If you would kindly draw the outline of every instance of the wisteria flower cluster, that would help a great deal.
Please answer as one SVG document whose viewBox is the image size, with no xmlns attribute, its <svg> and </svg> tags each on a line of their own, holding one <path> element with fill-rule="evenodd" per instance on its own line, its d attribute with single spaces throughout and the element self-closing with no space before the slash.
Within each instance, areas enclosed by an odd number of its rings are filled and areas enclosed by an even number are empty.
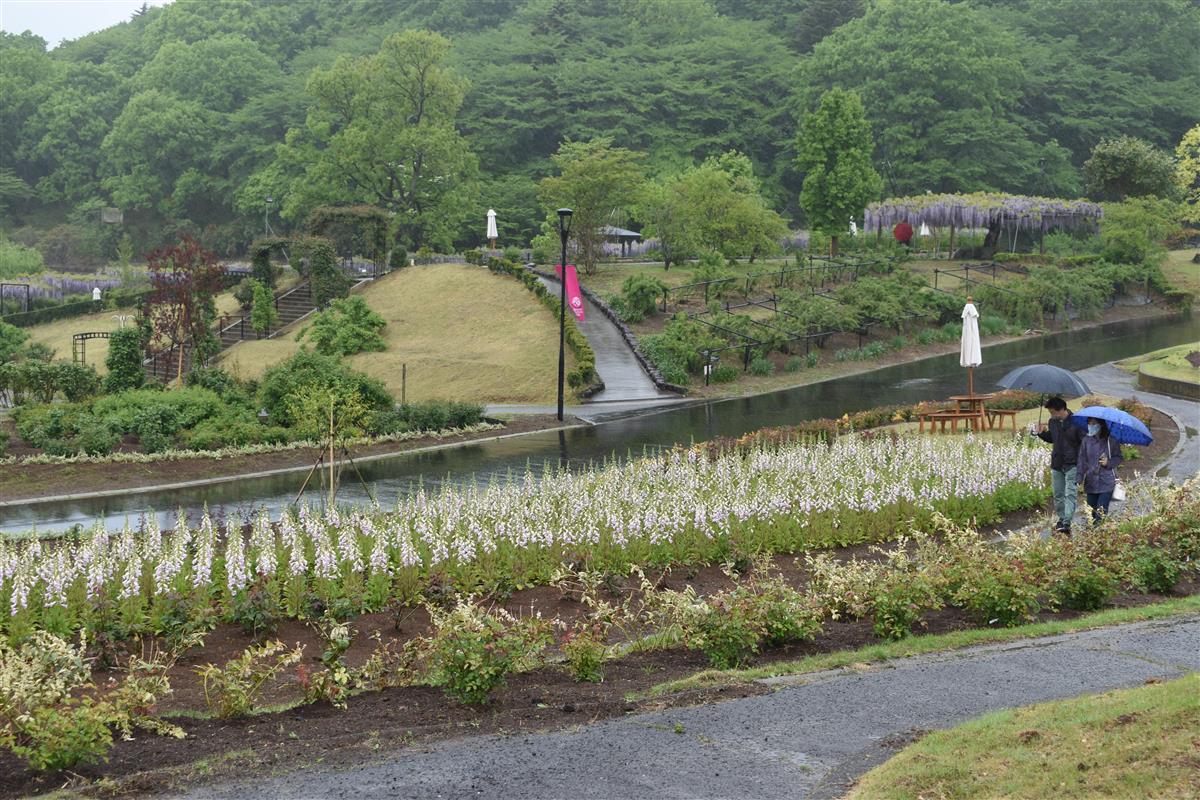
<svg viewBox="0 0 1200 800">
<path fill-rule="evenodd" d="M 811 547 L 885 540 L 940 513 L 957 520 L 989 520 L 1014 509 L 1035 506 L 1047 495 L 1045 452 L 1020 440 L 901 436 L 891 439 L 844 436 L 829 444 L 800 441 L 761 445 L 745 451 L 715 454 L 698 447 L 584 471 L 550 470 L 538 480 L 531 472 L 483 487 L 418 490 L 391 510 L 330 508 L 321 513 L 305 506 L 274 523 L 264 512 L 243 529 L 226 534 L 207 512 L 197 523 L 180 516 L 173 532 L 163 534 L 152 521 L 141 528 L 110 531 L 99 525 L 85 534 L 62 540 L 0 541 L 0 627 L 10 633 L 45 628 L 64 634 L 82 625 L 99 598 L 116 602 L 130 627 L 155 619 L 180 596 L 229 610 L 252 585 L 265 585 L 290 616 L 301 616 L 314 597 L 326 605 L 349 602 L 362 609 L 380 608 L 394 598 L 413 599 L 433 576 L 467 590 L 548 582 L 562 561 L 586 562 L 600 569 L 623 569 L 631 565 L 715 562 L 734 552 L 799 552 Z"/>
</svg>

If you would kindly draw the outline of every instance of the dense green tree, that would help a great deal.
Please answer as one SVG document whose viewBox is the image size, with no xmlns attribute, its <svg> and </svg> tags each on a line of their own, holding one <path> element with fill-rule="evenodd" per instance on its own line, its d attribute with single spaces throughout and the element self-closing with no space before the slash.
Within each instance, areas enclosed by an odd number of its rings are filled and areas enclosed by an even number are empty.
<svg viewBox="0 0 1200 800">
<path fill-rule="evenodd" d="M 555 254 L 559 253 L 558 219 L 554 209 L 568 207 L 573 210 L 570 234 L 575 246 L 575 252 L 586 273 L 593 273 L 600 258 L 605 240 L 604 227 L 613 225 L 618 221 L 620 212 L 638 206 L 645 183 L 641 154 L 614 145 L 611 137 L 602 137 L 586 142 L 564 142 L 552 159 L 558 171 L 557 175 L 544 178 L 539 185 L 539 196 L 545 208 L 551 209 L 543 226 L 543 235 L 549 240 L 546 246 Z"/>
<path fill-rule="evenodd" d="M 1184 208 L 1183 217 L 1186 222 L 1200 224 L 1200 123 L 1185 133 L 1178 144 L 1175 152 L 1177 161 L 1177 179 L 1180 191 L 1184 194 Z"/>
<path fill-rule="evenodd" d="M 850 221 L 860 218 L 865 208 L 880 192 L 883 182 L 870 163 L 874 146 L 861 101 L 856 93 L 835 89 L 824 94 L 817 109 L 803 119 L 797 143 L 797 167 L 805 175 L 799 201 L 809 227 L 830 235 L 831 253 L 836 256 L 839 234 L 849 228 Z"/>
<path fill-rule="evenodd" d="M 822 41 L 800 65 L 798 94 L 800 114 L 815 110 L 824 91 L 831 88 L 851 89 L 859 93 L 876 136 L 880 160 L 888 162 L 889 191 L 895 194 L 989 190 L 1035 190 L 1053 194 L 1073 189 L 1068 151 L 1032 131 L 1019 111 L 1027 76 L 1017 39 L 994 16 L 967 4 L 933 0 L 892 0 L 876 4 L 862 17 L 842 25 Z"/>
<path fill-rule="evenodd" d="M 1129 197 L 1155 196 L 1169 197 L 1177 193 L 1176 164 L 1171 155 L 1140 139 L 1126 136 L 1099 141 L 1083 168 L 1087 195 L 1096 200 L 1123 200 Z"/>
<path fill-rule="evenodd" d="M 453 124 L 465 90 L 465 82 L 443 66 L 450 44 L 443 36 L 427 32 L 409 32 L 389 37 L 376 55 L 361 59 L 340 58 L 331 68 L 314 70 L 306 89 L 314 101 L 303 129 L 293 129 L 269 174 L 258 179 L 263 186 L 292 174 L 284 206 L 284 214 L 297 221 L 320 204 L 370 204 L 395 212 L 398 242 L 412 249 L 424 246 L 450 248 L 476 198 L 477 160 Z"/>
<path fill-rule="evenodd" d="M 709 159 L 699 166 L 669 177 L 657 185 L 645 196 L 639 213 L 648 223 L 647 233 L 660 239 L 666 268 L 705 249 L 719 252 L 728 258 L 747 256 L 754 258 L 774 251 L 787 231 L 787 226 L 779 215 L 771 209 L 761 195 L 751 162 L 745 155 L 732 151 Z"/>
<path fill-rule="evenodd" d="M 252 328 L 261 336 L 268 334 L 272 328 L 279 325 L 279 315 L 276 307 L 274 294 L 268 286 L 254 279 L 253 284 L 251 319 Z"/>
</svg>

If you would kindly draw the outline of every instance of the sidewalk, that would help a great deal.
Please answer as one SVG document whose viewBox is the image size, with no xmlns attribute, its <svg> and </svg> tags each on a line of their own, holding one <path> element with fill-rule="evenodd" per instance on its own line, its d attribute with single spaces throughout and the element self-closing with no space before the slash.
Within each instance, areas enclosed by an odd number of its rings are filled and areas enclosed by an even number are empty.
<svg viewBox="0 0 1200 800">
<path fill-rule="evenodd" d="M 771 694 L 602 722 L 570 731 L 507 737 L 468 738 L 437 744 L 426 750 L 393 752 L 386 761 L 340 772 L 300 771 L 279 777 L 198 788 L 180 798 L 529 798 L 833 798 L 840 797 L 857 777 L 901 748 L 914 731 L 948 727 L 988 711 L 1138 685 L 1150 678 L 1169 680 L 1200 668 L 1200 617 L 1195 615 L 911 658 L 860 671 L 842 670 L 774 680 L 779 690 Z"/>
</svg>

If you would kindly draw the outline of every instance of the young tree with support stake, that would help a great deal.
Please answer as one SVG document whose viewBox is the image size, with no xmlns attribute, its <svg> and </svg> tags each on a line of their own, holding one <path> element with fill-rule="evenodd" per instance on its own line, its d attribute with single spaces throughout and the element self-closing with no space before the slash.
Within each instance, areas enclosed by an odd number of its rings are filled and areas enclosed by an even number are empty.
<svg viewBox="0 0 1200 800">
<path fill-rule="evenodd" d="M 834 88 L 823 95 L 817 110 L 804 118 L 797 143 L 797 167 L 805 175 L 800 196 L 800 206 L 804 211 L 810 228 L 830 235 L 831 256 L 837 254 L 838 235 L 849 228 L 850 221 L 861 216 L 866 205 L 879 196 L 883 183 L 871 162 L 874 143 L 858 94 Z"/>
</svg>

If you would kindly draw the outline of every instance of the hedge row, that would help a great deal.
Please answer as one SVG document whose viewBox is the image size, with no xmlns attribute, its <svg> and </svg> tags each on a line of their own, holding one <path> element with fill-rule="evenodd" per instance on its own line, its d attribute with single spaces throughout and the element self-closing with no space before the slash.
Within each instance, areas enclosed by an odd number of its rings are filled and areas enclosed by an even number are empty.
<svg viewBox="0 0 1200 800">
<path fill-rule="evenodd" d="M 598 379 L 595 370 L 595 355 L 586 338 L 579 330 L 572 315 L 568 315 L 565 336 L 567 345 L 575 356 L 577 366 L 567 377 L 569 385 L 575 389 L 583 389 Z M 552 294 L 535 274 L 521 265 L 507 259 L 492 257 L 487 264 L 487 268 L 494 273 L 510 275 L 517 278 L 549 308 L 557 318 L 560 313 L 560 299 Z"/>
</svg>

